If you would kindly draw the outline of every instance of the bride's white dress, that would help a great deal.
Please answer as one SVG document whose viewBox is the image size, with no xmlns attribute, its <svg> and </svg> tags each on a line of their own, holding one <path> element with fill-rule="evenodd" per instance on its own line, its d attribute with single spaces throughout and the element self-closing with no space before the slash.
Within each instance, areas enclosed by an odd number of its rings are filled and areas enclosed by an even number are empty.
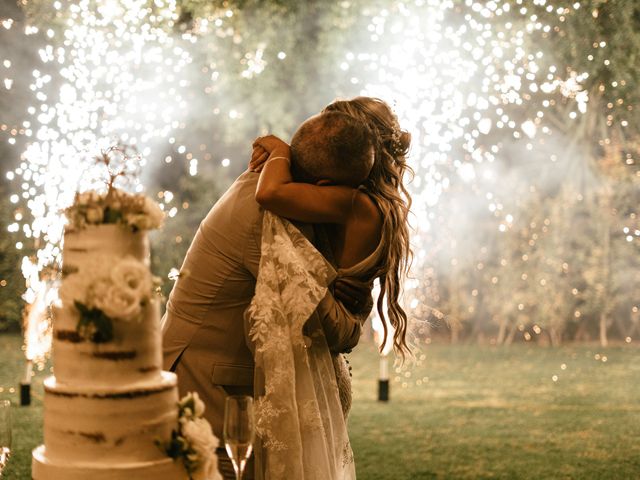
<svg viewBox="0 0 640 480">
<path fill-rule="evenodd" d="M 292 479 L 301 480 L 355 480 L 355 469 L 352 451 L 343 414 L 333 360 L 315 310 L 336 275 L 334 268 L 291 223 L 266 211 L 263 222 L 261 260 L 254 299 L 247 311 L 247 330 L 255 348 L 256 380 L 256 430 L 260 440 L 256 449 L 256 477 L 268 480 Z"/>
</svg>

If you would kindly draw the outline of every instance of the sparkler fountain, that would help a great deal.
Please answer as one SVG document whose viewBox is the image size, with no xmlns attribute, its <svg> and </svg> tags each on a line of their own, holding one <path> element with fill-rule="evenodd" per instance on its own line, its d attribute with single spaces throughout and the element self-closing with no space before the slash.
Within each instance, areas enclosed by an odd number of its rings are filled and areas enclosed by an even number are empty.
<svg viewBox="0 0 640 480">
<path fill-rule="evenodd" d="M 53 274 L 60 263 L 62 234 L 64 226 L 63 209 L 70 204 L 75 192 L 104 187 L 104 172 L 93 163 L 93 154 L 119 142 L 138 147 L 145 157 L 151 156 L 154 147 L 163 142 L 174 142 L 172 132 L 179 127 L 187 109 L 181 93 L 188 84 L 183 75 L 191 59 L 182 46 L 183 42 L 170 34 L 170 27 L 177 18 L 175 2 L 156 1 L 151 9 L 144 0 L 93 1 L 65 2 L 66 22 L 45 31 L 50 43 L 39 51 L 42 68 L 33 70 L 31 87 L 36 105 L 28 106 L 28 113 L 32 118 L 23 134 L 31 138 L 22 155 L 23 161 L 18 168 L 6 174 L 8 179 L 22 179 L 24 189 L 22 196 L 32 213 L 33 221 L 20 226 L 17 221 L 9 231 L 23 230 L 36 242 L 36 255 L 23 258 L 22 271 L 28 285 L 24 297 L 27 305 L 24 316 L 26 371 L 21 383 L 22 403 L 28 405 L 31 373 L 34 362 L 42 365 L 51 345 L 48 307 L 57 296 L 57 283 Z M 38 27 L 26 25 L 25 36 L 37 33 Z M 56 13 L 64 10 L 62 2 L 53 2 Z M 138 184 L 132 187 L 139 192 L 142 187 Z"/>
<path fill-rule="evenodd" d="M 525 6 L 521 0 L 482 2 L 467 0 L 463 2 L 433 1 L 403 2 L 388 8 L 370 9 L 366 41 L 345 54 L 340 67 L 355 85 L 362 85 L 360 93 L 393 101 L 401 125 L 406 125 L 412 133 L 412 147 L 409 160 L 417 175 L 409 188 L 412 195 L 415 230 L 412 239 L 414 258 L 411 280 L 406 283 L 404 298 L 413 327 L 414 347 L 429 328 L 428 319 L 450 320 L 432 306 L 439 306 L 434 284 L 427 273 L 439 268 L 443 250 L 450 254 L 446 271 L 464 262 L 462 256 L 472 249 L 483 250 L 461 228 L 462 224 L 476 221 L 469 212 L 480 212 L 491 217 L 497 236 L 519 228 L 518 223 L 530 213 L 520 210 L 527 197 L 539 187 L 546 188 L 544 181 L 536 177 L 542 169 L 556 169 L 558 156 L 548 144 L 558 142 L 557 124 L 576 122 L 587 113 L 590 98 L 583 85 L 590 75 L 584 71 L 560 70 L 549 55 L 526 41 L 529 35 L 546 35 L 553 30 L 553 16 L 557 15 L 559 24 L 582 7 L 579 1 L 569 7 L 561 7 L 545 0 L 535 1 L 533 8 Z M 457 202 L 463 206 L 460 218 L 450 220 L 439 217 L 436 207 L 443 193 L 462 183 L 478 200 L 469 201 L 474 196 L 458 193 Z M 510 172 L 518 182 L 498 182 L 504 162 L 516 149 L 522 157 L 535 159 L 538 174 L 514 169 Z M 380 385 L 387 381 L 387 359 L 382 351 Z M 545 9 L 552 24 L 541 21 L 536 8 Z M 454 225 L 449 238 L 443 230 L 443 224 Z M 490 288 L 500 280 L 497 275 L 488 277 Z M 456 314 L 451 314 L 450 323 L 460 325 Z M 478 289 L 470 287 L 471 296 L 477 299 Z M 567 105 L 564 110 L 553 111 L 557 104 Z M 484 266 L 482 261 L 476 261 L 478 271 Z M 522 108 L 531 101 L 536 108 Z"/>
</svg>

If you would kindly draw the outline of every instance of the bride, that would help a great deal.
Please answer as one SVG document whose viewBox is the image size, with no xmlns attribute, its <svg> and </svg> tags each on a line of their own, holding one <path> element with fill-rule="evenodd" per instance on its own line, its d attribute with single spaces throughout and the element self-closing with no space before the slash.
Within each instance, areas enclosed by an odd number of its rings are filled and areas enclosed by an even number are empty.
<svg viewBox="0 0 640 480">
<path fill-rule="evenodd" d="M 342 112 L 366 124 L 372 133 L 374 140 L 374 160 L 368 177 L 360 185 L 347 185 L 334 181 L 322 181 L 315 183 L 294 182 L 290 167 L 290 158 L 298 153 L 284 142 L 272 136 L 256 139 L 249 170 L 261 172 L 255 199 L 266 209 L 281 217 L 311 223 L 325 223 L 329 232 L 330 245 L 338 267 L 337 276 L 348 281 L 340 284 L 348 287 L 350 279 L 371 284 L 377 278 L 380 283 L 380 293 L 376 306 L 384 327 L 384 344 L 388 334 L 385 318 L 393 328 L 393 344 L 395 351 L 403 357 L 408 350 L 406 342 L 407 316 L 400 304 L 400 296 L 402 281 L 407 272 L 410 253 L 407 219 L 411 200 L 403 182 L 405 172 L 409 170 L 406 159 L 410 143 L 410 133 L 401 129 L 396 116 L 388 105 L 381 100 L 369 97 L 357 97 L 350 100 L 338 100 L 327 106 L 322 112 Z M 284 457 L 284 463 L 300 463 L 305 474 L 295 478 L 355 478 L 352 455 L 345 428 L 339 429 L 334 426 L 331 438 L 324 441 L 333 444 L 324 447 L 328 451 L 342 450 L 342 463 L 330 474 L 319 472 L 315 476 L 301 447 L 301 458 Z M 339 408 L 345 417 L 350 407 L 350 380 L 343 363 L 334 358 L 333 362 L 340 398 Z M 316 391 L 326 382 L 317 372 L 310 371 Z M 318 402 L 316 393 L 314 404 L 325 421 L 328 414 L 337 417 L 336 411 L 325 412 Z M 278 472 L 267 470 L 266 477 L 277 478 L 285 471 L 278 468 Z M 314 368 L 321 368 L 319 362 Z"/>
</svg>

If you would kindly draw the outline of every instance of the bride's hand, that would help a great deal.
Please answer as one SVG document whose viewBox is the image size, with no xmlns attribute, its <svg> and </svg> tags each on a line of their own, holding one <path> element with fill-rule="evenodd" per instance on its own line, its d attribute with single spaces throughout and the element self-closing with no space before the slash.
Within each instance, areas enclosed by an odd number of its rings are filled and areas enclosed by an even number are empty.
<svg viewBox="0 0 640 480">
<path fill-rule="evenodd" d="M 371 284 L 357 280 L 354 278 L 348 278 L 338 277 L 334 283 L 334 297 L 344 305 L 351 313 L 358 314 L 369 314 L 373 307 L 372 288 Z"/>
<path fill-rule="evenodd" d="M 252 147 L 260 146 L 270 154 L 274 156 L 282 156 L 286 158 L 290 158 L 290 148 L 288 144 L 274 135 L 266 135 L 268 136 L 258 137 L 254 142 Z"/>
<path fill-rule="evenodd" d="M 269 156 L 269 152 L 259 145 L 253 147 L 252 155 L 249 164 L 249 171 L 260 173 L 262 170 Z"/>
</svg>

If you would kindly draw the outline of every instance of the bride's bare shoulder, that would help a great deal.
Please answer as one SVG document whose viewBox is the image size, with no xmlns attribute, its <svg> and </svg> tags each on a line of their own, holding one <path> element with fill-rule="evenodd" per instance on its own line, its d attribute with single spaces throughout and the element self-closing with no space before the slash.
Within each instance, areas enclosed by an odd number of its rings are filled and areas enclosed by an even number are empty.
<svg viewBox="0 0 640 480">
<path fill-rule="evenodd" d="M 369 194 L 361 190 L 357 190 L 354 199 L 354 215 L 359 223 L 364 223 L 374 230 L 381 228 L 383 221 L 382 213 L 376 202 L 374 200 Z"/>
</svg>

